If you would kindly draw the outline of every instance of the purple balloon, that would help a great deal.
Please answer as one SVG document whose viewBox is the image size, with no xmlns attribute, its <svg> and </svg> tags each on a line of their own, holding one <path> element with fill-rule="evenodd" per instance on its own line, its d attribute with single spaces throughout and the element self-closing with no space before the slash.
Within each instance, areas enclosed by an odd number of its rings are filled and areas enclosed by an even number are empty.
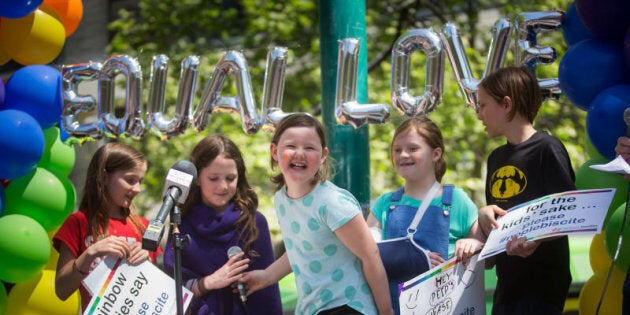
<svg viewBox="0 0 630 315">
<path fill-rule="evenodd" d="M 614 149 L 619 137 L 626 135 L 626 125 L 623 118 L 623 113 L 626 108 L 630 107 L 630 84 L 618 85 L 609 88 L 600 93 L 593 101 L 588 111 L 586 121 L 586 129 L 592 144 L 602 156 L 609 160 L 614 159 L 616 155 Z"/>
<path fill-rule="evenodd" d="M 630 24 L 630 1 L 626 0 L 576 0 L 575 2 L 578 14 L 586 27 L 598 37 L 612 39 L 622 39 L 625 34 L 626 30 Z"/>
<path fill-rule="evenodd" d="M 586 39 L 590 39 L 595 37 L 595 35 L 589 31 L 583 23 L 578 14 L 575 3 L 572 3 L 562 17 L 562 26 L 563 36 L 566 43 L 570 46 L 579 42 Z"/>
<path fill-rule="evenodd" d="M 59 122 L 61 118 L 62 108 L 62 85 L 61 72 L 53 67 L 42 65 L 31 65 L 18 69 L 9 79 L 6 85 L 5 100 L 4 109 L 13 109 L 22 111 L 27 113 L 37 120 L 43 130 L 53 126 Z"/>
<path fill-rule="evenodd" d="M 27 113 L 17 110 L 10 109 L 0 111 L 0 153 L 0 179 L 11 179 L 20 177 L 26 174 L 35 168 L 39 162 L 43 154 L 45 146 L 45 141 L 43 131 L 37 121 Z"/>
<path fill-rule="evenodd" d="M 0 79 L 0 108 L 3 108 L 3 106 L 5 98 L 5 88 L 3 80 Z"/>
<path fill-rule="evenodd" d="M 623 51 L 621 45 L 617 45 L 598 39 L 588 39 L 579 42 L 568 49 L 560 62 L 558 73 L 559 85 L 562 91 L 572 103 L 584 110 L 587 110 L 591 103 L 597 95 L 607 88 L 620 84 L 630 83 L 630 72 L 625 62 Z"/>
</svg>

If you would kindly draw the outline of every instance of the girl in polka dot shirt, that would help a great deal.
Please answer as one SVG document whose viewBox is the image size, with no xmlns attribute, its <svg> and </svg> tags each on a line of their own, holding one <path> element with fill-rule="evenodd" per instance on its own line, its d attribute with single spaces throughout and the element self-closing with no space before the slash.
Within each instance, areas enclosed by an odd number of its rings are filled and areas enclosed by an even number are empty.
<svg viewBox="0 0 630 315">
<path fill-rule="evenodd" d="M 347 191 L 328 181 L 328 152 L 324 127 L 318 120 L 308 114 L 296 113 L 285 117 L 277 127 L 270 147 L 272 168 L 278 167 L 281 173 L 272 179 L 277 186 L 274 202 L 279 222 L 283 235 L 286 252 L 266 269 L 247 272 L 242 279 L 247 285 L 250 293 L 275 283 L 291 272 L 295 275 L 298 298 L 295 314 L 393 314 L 386 275 L 376 244 L 363 217 L 358 201 Z"/>
</svg>

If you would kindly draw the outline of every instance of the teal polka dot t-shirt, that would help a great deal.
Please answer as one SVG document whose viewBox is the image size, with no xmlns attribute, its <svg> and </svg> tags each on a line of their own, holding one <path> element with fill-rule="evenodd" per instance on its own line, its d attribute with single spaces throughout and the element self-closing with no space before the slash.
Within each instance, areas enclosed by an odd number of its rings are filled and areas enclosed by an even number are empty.
<svg viewBox="0 0 630 315">
<path fill-rule="evenodd" d="M 274 202 L 288 257 L 295 276 L 297 289 L 299 295 L 295 314 L 312 314 L 346 304 L 364 314 L 376 314 L 376 308 L 368 285 L 364 277 L 360 261 L 335 235 L 334 231 L 341 227 L 357 215 L 362 215 L 358 201 L 347 191 L 327 181 L 317 185 L 310 193 L 300 199 L 292 199 L 287 196 L 285 186 L 275 194 Z"/>
</svg>

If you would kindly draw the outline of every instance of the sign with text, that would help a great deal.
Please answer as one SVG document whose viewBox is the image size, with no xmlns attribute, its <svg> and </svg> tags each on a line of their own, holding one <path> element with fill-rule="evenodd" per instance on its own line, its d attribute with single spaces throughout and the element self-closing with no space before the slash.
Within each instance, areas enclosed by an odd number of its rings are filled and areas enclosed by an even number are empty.
<svg viewBox="0 0 630 315">
<path fill-rule="evenodd" d="M 418 276 L 402 284 L 401 293 L 399 297 L 400 315 L 427 315 L 450 314 L 464 314 L 468 315 L 485 314 L 484 263 L 478 260 L 478 253 L 465 261 L 457 261 L 455 257 Z"/>
<path fill-rule="evenodd" d="M 101 262 L 82 282 L 93 296 L 84 314 L 105 315 L 124 315 L 128 314 L 151 315 L 171 315 L 177 313 L 175 286 L 174 280 L 149 261 L 145 261 L 137 265 L 130 265 L 125 260 L 109 257 Z M 191 291 L 183 286 L 182 291 L 183 310 L 186 310 L 193 296 Z"/>
<path fill-rule="evenodd" d="M 509 209 L 507 214 L 497 220 L 499 227 L 492 230 L 480 254 L 480 260 L 504 252 L 507 243 L 513 236 L 526 237 L 528 241 L 563 235 L 576 234 L 596 234 L 601 232 L 606 215 L 615 193 L 615 188 L 579 190 L 553 194 L 545 196 Z"/>
</svg>

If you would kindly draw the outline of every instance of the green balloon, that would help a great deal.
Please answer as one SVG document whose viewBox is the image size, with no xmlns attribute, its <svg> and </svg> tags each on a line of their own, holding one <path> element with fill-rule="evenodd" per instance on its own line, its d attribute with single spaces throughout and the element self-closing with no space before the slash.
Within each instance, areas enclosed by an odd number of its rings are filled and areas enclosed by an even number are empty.
<svg viewBox="0 0 630 315">
<path fill-rule="evenodd" d="M 7 300 L 8 300 L 6 291 L 5 286 L 0 283 L 0 315 L 2 315 L 6 314 L 7 304 Z"/>
<path fill-rule="evenodd" d="M 6 282 L 13 283 L 22 282 L 33 278 L 40 274 L 47 262 L 50 254 L 51 248 L 50 242 L 47 234 L 43 227 L 36 221 L 26 216 L 18 214 L 0 216 L 0 279 Z"/>
<path fill-rule="evenodd" d="M 611 258 L 615 257 L 616 250 L 617 250 L 623 216 L 625 211 L 626 203 L 624 203 L 614 210 L 608 223 L 605 228 L 605 242 L 606 248 Z M 620 270 L 627 270 L 630 265 L 630 228 L 629 224 L 630 218 L 630 214 L 627 214 L 622 241 L 619 255 L 615 264 Z"/>
<path fill-rule="evenodd" d="M 605 164 L 610 161 L 605 158 L 600 156 L 591 159 L 583 164 L 576 172 L 576 180 L 575 184 L 578 189 L 617 188 L 607 215 L 604 222 L 604 226 L 605 226 L 613 212 L 619 205 L 625 203 L 628 190 L 628 183 L 623 176 L 619 174 L 601 171 L 590 168 L 590 165 L 601 164 Z"/>
<path fill-rule="evenodd" d="M 47 231 L 52 231 L 59 227 L 68 215 L 72 213 L 76 200 L 76 193 L 72 184 L 69 179 L 60 177 L 54 173 L 46 169 L 39 167 L 22 177 L 12 180 L 5 191 L 6 195 L 6 199 L 5 214 L 21 214 L 30 217 L 38 222 Z"/>
<path fill-rule="evenodd" d="M 603 158 L 602 156 L 597 150 L 592 143 L 589 136 L 587 134 L 585 137 L 585 145 L 584 143 L 586 153 L 587 153 L 590 158 Z"/>
<path fill-rule="evenodd" d="M 55 172 L 66 178 L 71 172 L 75 163 L 75 151 L 73 146 L 63 143 L 60 138 L 60 131 L 58 127 L 54 126 L 43 130 L 45 142 L 44 152 L 38 166 Z"/>
</svg>

